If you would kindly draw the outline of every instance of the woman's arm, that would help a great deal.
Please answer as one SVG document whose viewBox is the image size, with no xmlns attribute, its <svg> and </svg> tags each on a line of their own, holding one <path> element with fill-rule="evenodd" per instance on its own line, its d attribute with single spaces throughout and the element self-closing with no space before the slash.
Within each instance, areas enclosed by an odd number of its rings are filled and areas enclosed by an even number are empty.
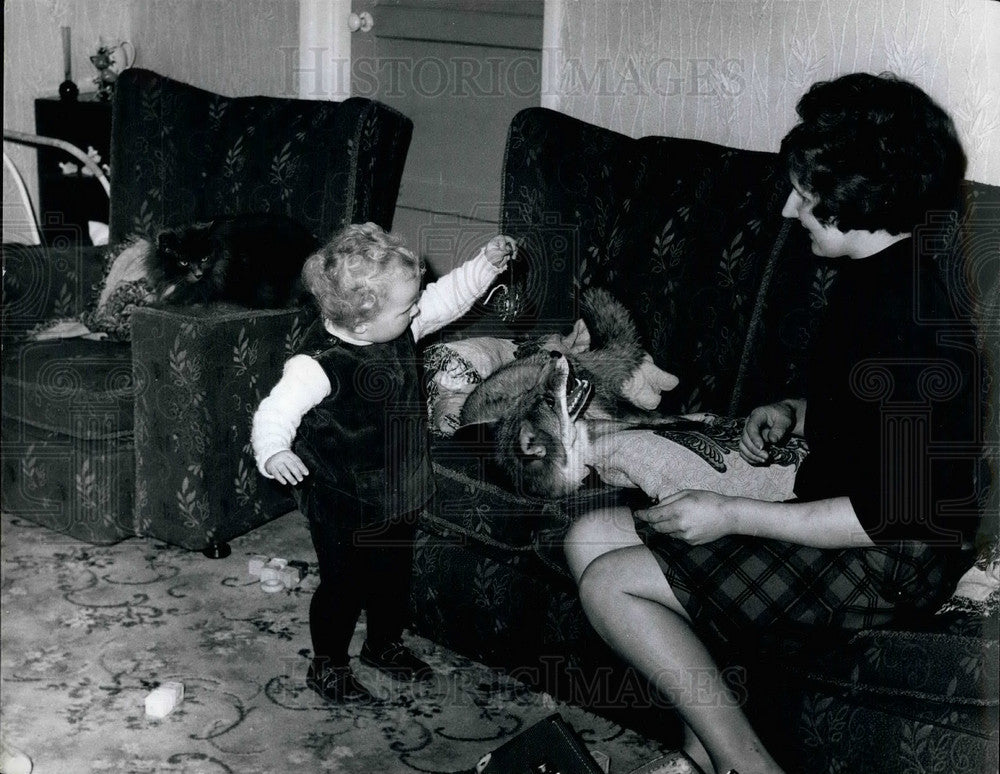
<svg viewBox="0 0 1000 774">
<path fill-rule="evenodd" d="M 768 538 L 821 548 L 869 547 L 875 545 L 858 519 L 848 497 L 843 496 L 808 502 L 764 502 L 737 497 L 723 506 L 734 521 L 734 533 L 744 535 Z"/>
<path fill-rule="evenodd" d="M 695 544 L 707 543 L 726 535 L 735 534 L 772 539 L 821 548 L 867 547 L 874 544 L 860 523 L 848 498 L 842 497 L 806 502 L 768 502 L 739 497 L 730 497 L 702 490 L 682 490 L 649 509 L 635 512 L 636 518 L 651 524 L 655 530 Z"/>
</svg>

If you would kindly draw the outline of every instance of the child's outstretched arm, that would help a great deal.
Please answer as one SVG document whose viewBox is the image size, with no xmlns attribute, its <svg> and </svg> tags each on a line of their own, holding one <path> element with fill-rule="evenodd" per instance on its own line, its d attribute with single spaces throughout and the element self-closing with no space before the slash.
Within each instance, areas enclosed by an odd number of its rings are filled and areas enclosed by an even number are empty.
<svg viewBox="0 0 1000 774">
<path fill-rule="evenodd" d="M 416 341 L 458 319 L 471 309 L 476 300 L 487 290 L 499 274 L 505 270 L 508 262 L 516 257 L 516 242 L 512 237 L 497 235 L 475 256 L 425 288 L 418 302 L 419 312 L 410 327 Z"/>
<path fill-rule="evenodd" d="M 302 416 L 330 394 L 331 384 L 321 366 L 312 358 L 301 355 L 293 357 L 286 362 L 281 379 L 259 406 L 252 420 L 251 443 L 258 468 L 265 477 L 276 479 L 287 485 L 299 484 L 309 472 L 302 460 L 290 449 Z"/>
</svg>

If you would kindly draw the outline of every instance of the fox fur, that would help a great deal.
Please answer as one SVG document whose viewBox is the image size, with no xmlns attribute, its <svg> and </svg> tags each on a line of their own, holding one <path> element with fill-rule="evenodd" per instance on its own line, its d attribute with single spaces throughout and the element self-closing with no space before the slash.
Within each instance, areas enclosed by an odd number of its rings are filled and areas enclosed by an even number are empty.
<svg viewBox="0 0 1000 774">
<path fill-rule="evenodd" d="M 513 412 L 518 403 L 534 389 L 542 372 L 547 369 L 550 353 L 557 350 L 568 358 L 576 374 L 593 385 L 593 396 L 587 408 L 587 416 L 649 418 L 649 411 L 657 406 L 662 391 L 672 389 L 679 383 L 675 377 L 656 367 L 641 345 L 638 332 L 627 309 L 603 289 L 589 288 L 581 296 L 582 321 L 578 322 L 572 337 L 550 336 L 539 341 L 539 350 L 531 355 L 514 360 L 495 371 L 472 392 L 462 408 L 460 419 L 462 425 L 495 421 Z"/>
<path fill-rule="evenodd" d="M 495 457 L 502 468 L 529 493 L 544 496 L 560 496 L 578 488 L 588 471 L 574 456 L 579 434 L 588 432 L 588 422 L 602 418 L 615 424 L 659 424 L 672 422 L 653 412 L 662 391 L 674 388 L 679 380 L 655 366 L 643 349 L 634 322 L 624 306 L 603 289 L 590 288 L 581 297 L 582 322 L 574 329 L 574 336 L 568 339 L 555 336 L 541 340 L 538 352 L 502 366 L 475 389 L 462 408 L 461 424 L 495 423 Z M 538 421 L 548 413 L 556 422 Z M 590 347 L 591 333 L 596 346 Z"/>
<path fill-rule="evenodd" d="M 653 415 L 647 419 L 588 417 L 581 407 L 589 385 L 574 376 L 571 362 L 560 353 L 552 353 L 530 393 L 523 397 L 515 410 L 500 419 L 496 435 L 496 460 L 523 492 L 541 497 L 561 497 L 579 489 L 591 470 L 607 485 L 641 489 L 654 503 L 683 489 L 703 489 L 729 495 L 772 501 L 793 497 L 795 470 L 807 451 L 803 439 L 789 439 L 783 446 L 771 449 L 772 461 L 766 466 L 750 465 L 737 451 L 744 421 L 704 414 L 675 417 Z"/>
</svg>

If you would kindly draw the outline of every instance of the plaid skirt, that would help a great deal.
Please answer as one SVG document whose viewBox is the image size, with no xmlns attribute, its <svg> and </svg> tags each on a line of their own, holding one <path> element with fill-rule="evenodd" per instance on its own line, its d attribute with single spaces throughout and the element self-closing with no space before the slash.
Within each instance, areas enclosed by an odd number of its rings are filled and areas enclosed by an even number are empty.
<svg viewBox="0 0 1000 774">
<path fill-rule="evenodd" d="M 821 549 L 773 540 L 731 535 L 704 545 L 693 546 L 681 540 L 663 535 L 640 523 L 639 532 L 646 546 L 652 551 L 678 599 L 688 613 L 695 629 L 731 644 L 757 632 L 801 631 L 828 628 L 854 630 L 887 624 L 899 615 L 936 608 L 950 592 L 948 566 L 941 553 L 919 542 L 902 542 L 867 548 Z"/>
</svg>

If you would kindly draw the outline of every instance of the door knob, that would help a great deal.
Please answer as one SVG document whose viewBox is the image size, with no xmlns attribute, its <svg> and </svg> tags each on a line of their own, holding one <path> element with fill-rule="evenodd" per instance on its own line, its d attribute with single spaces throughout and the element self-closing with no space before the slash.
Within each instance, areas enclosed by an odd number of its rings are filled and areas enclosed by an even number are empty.
<svg viewBox="0 0 1000 774">
<path fill-rule="evenodd" d="M 374 20 L 371 13 L 364 11 L 359 14 L 355 13 L 351 13 L 348 20 L 348 25 L 351 32 L 368 32 L 374 27 Z"/>
</svg>

